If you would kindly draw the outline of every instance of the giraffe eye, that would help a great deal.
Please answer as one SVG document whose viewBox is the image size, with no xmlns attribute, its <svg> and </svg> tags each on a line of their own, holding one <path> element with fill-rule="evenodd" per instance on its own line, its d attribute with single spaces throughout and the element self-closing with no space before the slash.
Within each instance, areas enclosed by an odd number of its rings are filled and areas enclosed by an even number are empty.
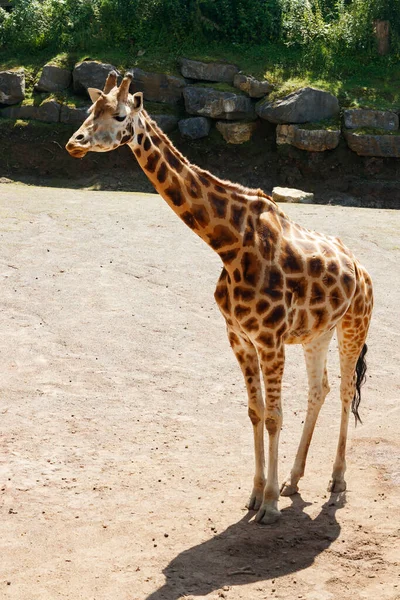
<svg viewBox="0 0 400 600">
<path fill-rule="evenodd" d="M 126 119 L 126 115 L 124 116 L 114 116 L 114 119 L 118 121 L 118 122 L 122 122 Z"/>
</svg>

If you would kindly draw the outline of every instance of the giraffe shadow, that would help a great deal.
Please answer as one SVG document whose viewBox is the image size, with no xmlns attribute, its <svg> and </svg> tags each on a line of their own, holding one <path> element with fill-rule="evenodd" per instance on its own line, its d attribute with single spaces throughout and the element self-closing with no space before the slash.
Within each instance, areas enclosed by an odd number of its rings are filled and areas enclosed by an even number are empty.
<svg viewBox="0 0 400 600">
<path fill-rule="evenodd" d="M 299 494 L 292 497 L 292 506 L 282 510 L 282 518 L 276 525 L 260 526 L 251 521 L 255 513 L 249 512 L 240 520 L 209 540 L 186 550 L 173 559 L 163 572 L 167 581 L 163 586 L 148 596 L 145 600 L 177 600 L 183 596 L 204 596 L 225 586 L 233 586 L 266 581 L 285 575 L 298 572 L 310 566 L 319 554 L 328 548 L 339 536 L 340 526 L 336 519 L 336 511 L 345 505 L 345 493 L 331 495 L 316 518 L 312 519 L 303 509 L 311 504 L 304 502 Z"/>
</svg>

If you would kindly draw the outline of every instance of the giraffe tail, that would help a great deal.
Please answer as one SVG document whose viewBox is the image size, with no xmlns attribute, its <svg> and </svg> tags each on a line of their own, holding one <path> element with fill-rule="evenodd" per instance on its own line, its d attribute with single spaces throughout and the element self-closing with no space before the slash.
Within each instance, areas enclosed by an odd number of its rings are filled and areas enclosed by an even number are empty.
<svg viewBox="0 0 400 600">
<path fill-rule="evenodd" d="M 356 387 L 354 397 L 353 397 L 351 409 L 355 417 L 355 425 L 358 422 L 362 423 L 358 410 L 361 400 L 361 386 L 365 383 L 366 379 L 366 374 L 367 366 L 365 357 L 368 349 L 366 344 L 364 344 L 356 364 L 356 381 L 355 383 Z"/>
</svg>

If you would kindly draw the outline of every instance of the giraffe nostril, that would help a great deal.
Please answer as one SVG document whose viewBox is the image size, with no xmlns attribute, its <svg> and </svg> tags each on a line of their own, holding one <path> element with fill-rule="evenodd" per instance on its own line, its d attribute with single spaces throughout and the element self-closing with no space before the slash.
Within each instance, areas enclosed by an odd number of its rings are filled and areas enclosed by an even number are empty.
<svg viewBox="0 0 400 600">
<path fill-rule="evenodd" d="M 76 141 L 80 141 L 84 140 L 84 134 L 80 134 L 76 136 L 75 139 Z"/>
</svg>

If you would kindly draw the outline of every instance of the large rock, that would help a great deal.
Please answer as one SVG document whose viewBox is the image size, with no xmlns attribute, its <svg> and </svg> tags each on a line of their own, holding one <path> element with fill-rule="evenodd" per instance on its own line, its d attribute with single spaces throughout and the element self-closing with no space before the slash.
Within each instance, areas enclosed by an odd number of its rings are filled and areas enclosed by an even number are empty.
<svg viewBox="0 0 400 600">
<path fill-rule="evenodd" d="M 61 105 L 52 99 L 44 102 L 39 106 L 30 105 L 16 106 L 11 106 L 0 111 L 1 116 L 10 119 L 32 119 L 50 123 L 59 122 L 60 116 Z"/>
<path fill-rule="evenodd" d="M 65 105 L 61 106 L 60 118 L 60 122 L 67 124 L 74 125 L 81 125 L 85 121 L 88 116 L 88 109 L 90 105 L 83 107 L 72 107 Z"/>
<path fill-rule="evenodd" d="M 273 90 L 274 86 L 267 81 L 260 81 L 251 76 L 247 76 L 241 73 L 237 73 L 234 77 L 233 83 L 235 87 L 248 94 L 252 98 L 259 98 L 263 97 L 267 95 Z"/>
<path fill-rule="evenodd" d="M 174 130 L 175 130 L 178 124 L 178 117 L 173 115 L 163 114 L 150 114 L 151 118 L 154 120 L 164 133 L 169 133 Z"/>
<path fill-rule="evenodd" d="M 255 118 L 254 106 L 251 100 L 246 96 L 229 92 L 222 92 L 209 88 L 205 88 L 194 86 L 187 86 L 184 90 L 183 94 L 185 102 L 186 111 L 190 114 L 194 114 L 215 119 L 235 120 L 244 119 L 250 120 Z"/>
<path fill-rule="evenodd" d="M 72 73 L 70 69 L 63 68 L 50 64 L 46 64 L 43 68 L 38 82 L 35 87 L 35 91 L 40 92 L 57 92 L 65 90 L 71 85 L 72 77 Z"/>
<path fill-rule="evenodd" d="M 349 148 L 361 156 L 390 157 L 400 158 L 400 135 L 393 135 L 383 133 L 380 135 L 366 134 L 362 134 L 349 130 L 345 130 L 344 133 Z"/>
<path fill-rule="evenodd" d="M 274 187 L 272 193 L 272 198 L 275 202 L 298 203 L 313 203 L 314 199 L 314 194 L 293 188 Z"/>
<path fill-rule="evenodd" d="M 338 146 L 340 139 L 340 130 L 314 129 L 306 129 L 302 128 L 297 125 L 287 125 L 283 124 L 277 126 L 277 135 L 276 140 L 278 145 L 285 144 L 289 144 L 300 149 L 315 152 L 321 152 L 327 150 L 332 150 Z"/>
<path fill-rule="evenodd" d="M 369 128 L 391 130 L 397 130 L 399 127 L 399 118 L 396 113 L 389 111 L 381 111 L 366 109 L 346 109 L 344 112 L 344 119 L 345 127 L 350 129 L 365 128 Z"/>
<path fill-rule="evenodd" d="M 130 89 L 131 93 L 142 91 L 146 101 L 151 101 L 169 103 L 173 104 L 179 101 L 182 97 L 183 90 L 186 85 L 185 79 L 160 73 L 156 73 L 146 72 L 138 68 L 134 68 L 131 70 L 133 77 Z"/>
<path fill-rule="evenodd" d="M 223 137 L 228 143 L 235 144 L 241 144 L 250 140 L 252 135 L 256 128 L 256 122 L 234 122 L 218 121 L 216 125 L 217 130 L 221 133 Z"/>
<path fill-rule="evenodd" d="M 311 87 L 307 87 L 296 91 L 281 99 L 274 102 L 260 101 L 256 106 L 256 112 L 262 118 L 274 123 L 280 124 L 287 123 L 299 123 L 314 122 L 335 117 L 339 112 L 339 104 L 337 98 L 331 94 Z"/>
<path fill-rule="evenodd" d="M 187 139 L 199 139 L 205 137 L 209 134 L 210 128 L 211 127 L 209 119 L 202 117 L 193 117 L 189 118 L 180 120 L 178 124 L 180 132 L 183 137 Z"/>
<path fill-rule="evenodd" d="M 181 72 L 183 76 L 192 79 L 216 82 L 221 82 L 232 83 L 235 75 L 239 70 L 237 66 L 230 64 L 211 62 L 209 63 L 182 58 L 180 61 Z"/>
<path fill-rule="evenodd" d="M 0 71 L 0 104 L 12 105 L 21 102 L 25 97 L 25 75 L 23 71 Z"/>
<path fill-rule="evenodd" d="M 116 68 L 110 64 L 93 61 L 84 61 L 75 65 L 72 76 L 73 76 L 73 88 L 76 93 L 85 93 L 89 87 L 100 89 L 103 89 L 108 74 L 112 71 L 117 71 L 120 81 L 121 77 Z"/>
</svg>

